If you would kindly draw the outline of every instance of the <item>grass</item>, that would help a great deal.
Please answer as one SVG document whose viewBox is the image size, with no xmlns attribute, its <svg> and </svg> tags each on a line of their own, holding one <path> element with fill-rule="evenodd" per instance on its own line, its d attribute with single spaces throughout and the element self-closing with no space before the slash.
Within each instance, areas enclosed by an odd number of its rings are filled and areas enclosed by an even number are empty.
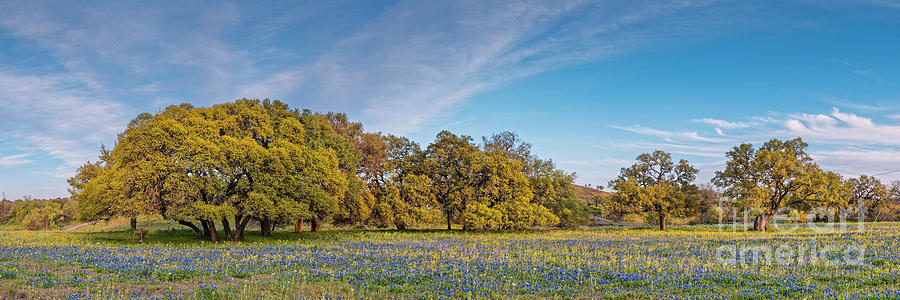
<svg viewBox="0 0 900 300">
<path fill-rule="evenodd" d="M 622 299 L 645 298 L 727 298 L 736 299 L 803 298 L 897 298 L 900 292 L 900 223 L 866 224 L 865 230 L 842 233 L 813 231 L 797 224 L 783 232 L 758 233 L 713 226 L 674 226 L 664 233 L 649 227 L 628 227 L 510 232 L 471 232 L 436 230 L 330 230 L 297 234 L 282 230 L 265 239 L 254 231 L 248 232 L 246 243 L 212 242 L 197 239 L 194 233 L 155 219 L 145 244 L 132 243 L 126 222 L 102 224 L 78 232 L 5 230 L 0 236 L 0 298 L 116 298 L 271 299 L 320 298 L 324 295 L 347 298 L 599 298 Z M 715 258 L 722 246 L 805 249 L 834 249 L 825 252 L 835 254 L 857 246 L 865 247 L 864 261 L 861 265 L 812 263 L 800 260 L 801 253 L 790 254 L 790 264 L 762 263 L 725 264 Z"/>
</svg>

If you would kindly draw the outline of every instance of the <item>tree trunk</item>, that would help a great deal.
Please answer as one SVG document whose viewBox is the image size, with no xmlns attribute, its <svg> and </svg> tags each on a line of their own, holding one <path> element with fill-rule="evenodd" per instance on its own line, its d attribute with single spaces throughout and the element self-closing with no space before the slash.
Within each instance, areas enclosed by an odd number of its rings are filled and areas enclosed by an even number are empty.
<svg viewBox="0 0 900 300">
<path fill-rule="evenodd" d="M 879 216 L 880 218 L 881 210 L 882 209 L 877 208 L 873 211 L 875 211 L 875 213 L 873 217 L 873 222 L 878 222 Z"/>
<path fill-rule="evenodd" d="M 447 230 L 451 230 L 452 228 L 451 223 L 451 219 L 449 211 L 446 213 L 447 217 Z"/>
<path fill-rule="evenodd" d="M 396 228 L 399 230 L 403 230 L 407 229 L 407 226 L 404 224 L 395 224 Z"/>
<path fill-rule="evenodd" d="M 236 227 L 235 231 L 236 231 L 233 238 L 234 241 L 244 241 L 244 235 L 245 229 L 251 218 L 249 217 L 236 216 L 235 219 Z"/>
<path fill-rule="evenodd" d="M 662 213 L 661 213 L 659 215 L 659 222 L 660 230 L 662 231 L 666 231 L 667 229 L 667 223 L 666 225 L 667 219 L 667 215 Z"/>
<path fill-rule="evenodd" d="M 217 231 L 215 226 L 215 222 L 213 221 L 207 220 L 206 222 L 210 232 L 210 237 L 211 241 L 218 241 Z"/>
<path fill-rule="evenodd" d="M 754 230 L 757 231 L 766 231 L 768 223 L 770 220 L 774 215 L 758 215 L 754 223 Z"/>
<path fill-rule="evenodd" d="M 231 240 L 233 239 L 233 235 L 231 229 L 230 224 L 227 218 L 228 217 L 223 217 L 221 222 L 222 222 L 223 227 L 225 234 L 225 239 L 227 240 Z"/>
<path fill-rule="evenodd" d="M 319 224 L 318 220 L 314 219 L 312 219 L 311 222 L 311 232 L 319 232 Z"/>
<path fill-rule="evenodd" d="M 180 220 L 177 222 L 181 225 L 182 225 L 186 226 L 190 228 L 196 233 L 198 237 L 203 237 L 203 233 L 200 228 L 199 228 L 194 224 L 191 222 L 186 221 L 182 220 Z"/>
<path fill-rule="evenodd" d="M 276 231 L 278 225 L 278 221 L 272 221 L 271 223 L 271 227 L 270 234 L 275 231 Z"/>
<path fill-rule="evenodd" d="M 200 220 L 200 222 L 203 228 L 204 236 L 205 237 L 210 237 L 210 231 L 209 224 L 204 220 Z"/>
<path fill-rule="evenodd" d="M 295 223 L 295 233 L 301 233 L 302 231 L 302 227 L 303 223 L 302 219 L 298 219 Z"/>
<path fill-rule="evenodd" d="M 130 221 L 130 225 L 131 231 L 136 231 L 137 227 L 136 229 L 137 223 L 137 219 L 135 218 L 131 218 Z"/>
<path fill-rule="evenodd" d="M 271 224 L 270 220 L 266 219 L 262 219 L 258 222 L 260 222 L 261 235 L 264 236 L 270 236 L 271 234 Z"/>
</svg>

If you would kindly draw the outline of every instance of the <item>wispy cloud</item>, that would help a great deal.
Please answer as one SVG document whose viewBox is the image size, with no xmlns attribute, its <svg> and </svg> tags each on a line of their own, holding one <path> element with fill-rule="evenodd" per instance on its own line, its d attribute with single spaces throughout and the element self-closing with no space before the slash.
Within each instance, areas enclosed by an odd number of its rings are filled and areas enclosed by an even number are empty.
<svg viewBox="0 0 900 300">
<path fill-rule="evenodd" d="M 709 137 L 701 136 L 697 131 L 689 131 L 679 132 L 662 130 L 638 125 L 631 126 L 610 126 L 613 128 L 628 131 L 642 135 L 661 138 L 668 142 L 675 142 L 690 141 L 697 142 L 720 143 L 732 142 L 732 139 Z"/>
<path fill-rule="evenodd" d="M 233 88 L 245 74 L 256 74 L 252 59 L 246 52 L 227 43 L 223 38 L 228 28 L 238 25 L 241 20 L 236 6 L 228 4 L 215 5 L 182 3 L 176 6 L 159 3 L 142 3 L 113 2 L 94 5 L 68 5 L 64 3 L 32 2 L 0 3 L 0 10 L 4 11 L 4 18 L 0 18 L 0 28 L 46 52 L 63 68 L 66 76 L 79 78 L 88 87 L 105 92 L 108 97 L 127 91 L 152 93 L 170 89 L 181 89 L 192 86 L 192 94 L 221 101 L 233 98 Z M 180 74 L 177 78 L 171 74 Z"/>
<path fill-rule="evenodd" d="M 24 153 L 20 154 L 5 156 L 0 156 L 0 167 L 8 167 L 17 166 L 25 164 L 32 162 L 32 160 L 26 158 L 33 154 L 28 153 Z"/>
<path fill-rule="evenodd" d="M 830 114 L 796 114 L 784 122 L 784 129 L 776 132 L 779 136 L 801 136 L 810 140 L 830 143 L 855 144 L 891 145 L 900 145 L 900 126 L 894 125 L 877 124 L 867 117 L 862 117 L 852 113 L 846 113 L 834 108 Z"/>
<path fill-rule="evenodd" d="M 98 93 L 91 88 L 77 80 L 73 81 L 66 76 L 32 76 L 0 71 L 0 90 L 5 91 L 0 97 L 0 105 L 6 109 L 0 114 L 0 124 L 5 130 L 0 133 L 1 138 L 25 142 L 19 146 L 32 147 L 45 152 L 61 161 L 57 171 L 60 176 L 68 176 L 79 164 L 96 157 L 100 143 L 109 140 L 122 130 L 127 122 L 127 110 L 119 103 L 99 98 Z"/>
<path fill-rule="evenodd" d="M 900 151 L 892 149 L 876 149 L 872 150 L 858 149 L 844 149 L 846 150 L 822 151 L 813 152 L 815 159 L 822 162 L 829 168 L 846 176 L 856 176 L 864 174 L 869 175 L 879 174 L 900 169 Z M 886 176 L 889 177 L 897 177 L 895 176 Z"/>
<path fill-rule="evenodd" d="M 727 143 L 722 143 L 714 144 L 704 143 L 700 145 L 696 144 L 653 143 L 633 143 L 621 144 L 615 145 L 621 148 L 633 149 L 639 152 L 647 152 L 655 150 L 661 150 L 672 153 L 677 154 L 693 156 L 706 157 L 721 158 L 730 148 Z"/>
<path fill-rule="evenodd" d="M 652 27 L 646 24 L 694 7 L 707 5 L 713 1 L 636 2 L 622 3 L 612 1 L 498 2 L 489 1 L 433 2 L 404 1 L 394 5 L 359 31 L 338 42 L 333 49 L 312 62 L 276 73 L 265 79 L 243 86 L 242 91 L 247 94 L 303 95 L 313 99 L 327 99 L 334 104 L 363 102 L 361 117 L 375 129 L 401 133 L 414 131 L 431 122 L 438 122 L 461 104 L 477 94 L 523 77 L 569 65 L 573 63 L 600 59 L 653 41 Z"/>
<path fill-rule="evenodd" d="M 869 111 L 876 112 L 893 111 L 900 110 L 900 105 L 896 104 L 896 101 L 892 101 L 877 103 L 862 103 L 854 101 L 850 101 L 845 99 L 835 98 L 830 97 L 825 99 L 827 102 L 838 107 L 846 108 L 859 111 Z"/>
<path fill-rule="evenodd" d="M 101 143 L 111 143 L 133 115 L 143 110 L 155 111 L 161 103 L 158 99 L 170 99 L 162 95 L 173 90 L 189 90 L 188 95 L 200 96 L 192 102 L 206 103 L 228 100 L 235 94 L 231 91 L 243 75 L 257 72 L 246 52 L 232 47 L 223 40 L 225 29 L 241 20 L 234 5 L 185 4 L 176 6 L 152 3 L 144 5 L 122 2 L 115 2 L 93 5 L 68 5 L 64 3 L 30 2 L 0 4 L 5 17 L 0 19 L 0 33 L 18 39 L 31 50 L 47 55 L 53 60 L 48 66 L 32 64 L 20 65 L 11 60 L 0 64 L 0 106 L 4 107 L 0 123 L 3 127 L 0 137 L 16 141 L 17 146 L 41 151 L 60 161 L 56 168 L 45 172 L 60 178 L 70 176 L 77 166 L 88 160 L 95 160 Z M 183 98 L 176 101 L 166 100 L 175 103 L 189 101 Z"/>
<path fill-rule="evenodd" d="M 716 126 L 717 128 L 732 129 L 739 129 L 752 127 L 762 125 L 758 122 L 744 122 L 740 121 L 734 122 L 716 119 L 710 118 L 703 118 L 701 119 L 697 119 L 693 120 L 694 122 L 707 124 Z"/>
</svg>

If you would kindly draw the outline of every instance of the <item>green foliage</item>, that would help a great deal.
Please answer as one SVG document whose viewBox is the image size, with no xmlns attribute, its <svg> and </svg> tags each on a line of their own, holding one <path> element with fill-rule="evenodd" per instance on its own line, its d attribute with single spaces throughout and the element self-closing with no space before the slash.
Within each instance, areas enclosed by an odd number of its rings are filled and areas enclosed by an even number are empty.
<svg viewBox="0 0 900 300">
<path fill-rule="evenodd" d="M 890 199 L 890 192 L 887 186 L 878 179 L 874 177 L 865 175 L 861 175 L 857 178 L 851 178 L 847 180 L 847 184 L 851 192 L 851 201 L 855 202 L 856 206 L 864 209 L 868 218 L 873 221 L 878 221 L 879 217 L 887 213 Z"/>
<path fill-rule="evenodd" d="M 720 187 L 725 188 L 724 195 L 736 199 L 738 206 L 746 209 L 758 208 L 760 212 L 754 227 L 757 230 L 764 230 L 770 218 L 784 208 L 808 208 L 846 205 L 850 199 L 850 189 L 838 173 L 822 171 L 813 161 L 812 157 L 804 151 L 808 145 L 799 138 L 784 141 L 776 139 L 770 140 L 757 150 L 750 144 L 743 144 L 735 147 L 725 155 L 729 158 L 724 171 L 717 171 L 713 183 Z"/>
<path fill-rule="evenodd" d="M 686 207 L 686 201 L 693 196 L 697 190 L 693 183 L 698 170 L 682 159 L 677 164 L 673 162 L 669 153 L 658 150 L 652 153 L 641 154 L 637 158 L 638 162 L 630 167 L 621 169 L 619 177 L 609 183 L 616 190 L 614 201 L 624 204 L 618 207 L 632 213 L 641 212 L 651 212 L 658 216 L 660 229 L 666 230 L 666 217 L 684 215 Z"/>
<path fill-rule="evenodd" d="M 68 179 L 70 187 L 69 191 L 73 199 L 78 203 L 76 216 L 78 220 L 86 221 L 90 221 L 102 219 L 108 219 L 112 215 L 108 201 L 111 196 L 110 191 L 111 172 L 103 172 L 107 169 L 102 160 L 93 163 L 87 162 L 77 170 L 76 175 Z"/>
<path fill-rule="evenodd" d="M 75 219 L 76 215 L 75 201 L 63 198 L 46 200 L 38 199 L 27 198 L 7 203 L 9 207 L 7 223 L 11 224 L 20 225 L 30 230 L 49 229 L 56 229 L 61 225 L 69 222 Z"/>
<path fill-rule="evenodd" d="M 509 147 L 502 147 L 489 143 L 485 146 L 486 150 L 482 151 L 472 143 L 469 136 L 458 136 L 443 130 L 425 152 L 425 172 L 430 180 L 432 190 L 446 217 L 449 230 L 453 218 L 457 217 L 460 224 L 467 230 L 490 229 L 519 229 L 556 224 L 560 220 L 534 198 L 532 182 L 526 175 L 526 169 L 523 161 L 531 159 L 528 153 L 523 151 L 511 152 Z M 528 147 L 513 147 L 520 150 Z"/>
<path fill-rule="evenodd" d="M 708 224 L 720 224 L 724 217 L 725 211 L 719 206 L 712 206 L 708 209 L 707 209 L 703 217 L 703 223 Z"/>
<path fill-rule="evenodd" d="M 22 225 L 31 230 L 45 229 L 49 229 L 58 227 L 59 223 L 65 219 L 65 216 L 60 208 L 55 205 L 46 205 L 39 208 L 31 210 L 26 214 L 21 222 Z"/>
<path fill-rule="evenodd" d="M 448 229 L 450 229 L 453 217 L 457 216 L 464 210 L 473 190 L 475 184 L 478 154 L 478 149 L 472 142 L 472 138 L 468 136 L 458 136 L 447 131 L 441 131 L 434 142 L 428 146 L 425 152 L 424 169 L 431 182 L 432 191 L 446 218 Z"/>
<path fill-rule="evenodd" d="M 559 170 L 551 160 L 544 161 L 530 155 L 530 145 L 522 142 L 512 132 L 498 135 L 482 149 L 473 144 L 471 137 L 455 135 L 444 130 L 424 152 L 416 143 L 402 137 L 363 132 L 361 123 L 351 122 L 345 114 L 300 112 L 278 101 L 242 99 L 209 107 L 194 107 L 188 104 L 168 107 L 159 113 L 138 115 L 119 136 L 113 150 L 102 148 L 99 161 L 83 165 L 69 181 L 71 196 L 79 202 L 66 210 L 77 209 L 80 220 L 93 220 L 157 214 L 191 228 L 198 234 L 217 240 L 217 228 L 225 228 L 226 239 L 241 240 L 249 220 L 258 221 L 265 236 L 277 223 L 311 221 L 315 231 L 320 223 L 392 226 L 403 229 L 432 223 L 443 213 L 449 226 L 456 217 L 466 229 L 518 229 L 556 224 L 560 220 L 544 206 L 574 197 L 572 186 L 574 175 Z M 566 213 L 567 225 L 578 218 L 570 208 Z"/>
<path fill-rule="evenodd" d="M 95 219 L 115 215 L 129 217 L 158 213 L 199 230 L 191 221 L 199 219 L 204 228 L 216 228 L 210 224 L 221 220 L 227 234 L 231 232 L 229 218 L 233 218 L 236 232 L 233 238 L 240 239 L 249 218 L 268 222 L 304 218 L 325 220 L 339 212 L 339 200 L 347 195 L 348 175 L 341 170 L 337 150 L 328 146 L 334 136 L 323 133 L 331 128 L 318 116 L 305 116 L 279 102 L 243 99 L 206 108 L 197 108 L 186 104 L 168 107 L 159 114 L 140 114 L 119 137 L 114 149 L 101 155 L 101 163 L 87 164 L 70 181 L 72 195 L 79 200 L 83 219 Z M 323 141 L 309 141 L 305 124 L 317 131 L 312 136 L 327 139 Z M 215 230 L 203 230 L 215 240 Z"/>
<path fill-rule="evenodd" d="M 2 199 L 1 201 L 0 199 L 0 224 L 7 224 L 9 221 L 10 216 L 10 212 L 13 206 L 13 202 L 6 199 Z"/>
<path fill-rule="evenodd" d="M 545 205 L 551 212 L 560 219 L 559 226 L 572 227 L 587 224 L 590 220 L 591 213 L 590 208 L 583 204 L 577 198 L 566 198 L 566 199 L 549 203 Z"/>
<path fill-rule="evenodd" d="M 568 205 L 563 203 L 575 197 L 574 183 L 575 174 L 558 169 L 552 160 L 543 160 L 531 154 L 532 145 L 521 140 L 516 133 L 509 132 L 502 132 L 489 137 L 483 137 L 483 152 L 488 153 L 497 153 L 505 155 L 511 161 L 518 162 L 521 166 L 521 173 L 528 179 L 532 196 L 532 203 L 546 206 L 553 205 L 557 207 Z M 554 225 L 572 226 L 574 220 L 587 219 L 582 216 L 574 218 L 570 215 L 562 216 L 556 214 L 557 218 L 551 218 L 547 220 L 540 219 L 540 225 L 548 225 L 544 222 L 566 217 L 567 221 Z M 543 214 L 543 210 L 534 207 L 536 213 Z M 563 210 L 559 212 L 569 214 Z"/>
</svg>

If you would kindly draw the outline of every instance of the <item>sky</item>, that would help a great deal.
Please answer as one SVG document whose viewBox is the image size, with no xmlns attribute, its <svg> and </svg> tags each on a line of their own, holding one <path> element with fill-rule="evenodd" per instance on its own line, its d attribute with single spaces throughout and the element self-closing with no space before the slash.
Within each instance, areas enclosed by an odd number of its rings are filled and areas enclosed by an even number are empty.
<svg viewBox="0 0 900 300">
<path fill-rule="evenodd" d="M 1 1 L 0 29 L 0 190 L 7 198 L 68 196 L 66 181 L 84 161 L 96 160 L 101 145 L 111 146 L 128 121 L 142 112 L 156 112 L 170 105 L 184 103 L 206 106 L 242 98 L 279 99 L 297 108 L 345 112 L 369 131 L 405 135 L 425 146 L 443 129 L 475 138 L 511 130 L 533 145 L 534 153 L 577 175 L 579 184 L 604 185 L 639 154 L 661 149 L 700 168 L 698 182 L 707 182 L 725 163 L 724 153 L 739 143 L 761 144 L 769 139 L 801 137 L 810 144 L 809 151 L 823 168 L 849 176 L 877 174 L 883 181 L 900 179 L 900 155 L 900 0 L 842 1 L 309 1 L 219 2 L 167 1 Z"/>
</svg>

